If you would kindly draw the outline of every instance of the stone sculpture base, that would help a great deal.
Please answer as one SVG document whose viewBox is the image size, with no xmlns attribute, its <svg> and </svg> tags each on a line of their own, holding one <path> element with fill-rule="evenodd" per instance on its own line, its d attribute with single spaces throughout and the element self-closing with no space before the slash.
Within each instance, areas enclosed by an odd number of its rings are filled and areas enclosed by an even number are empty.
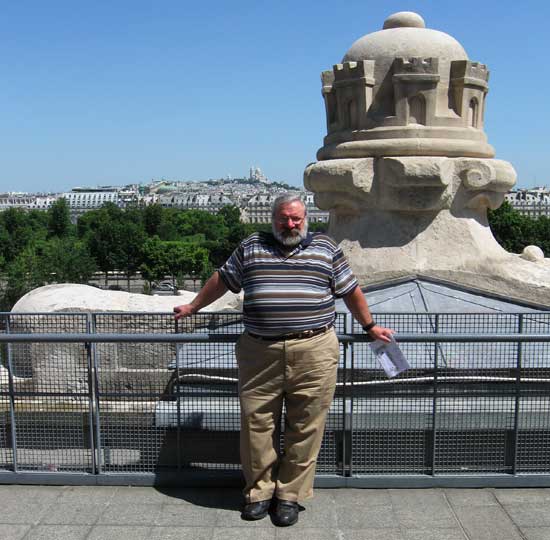
<svg viewBox="0 0 550 540">
<path fill-rule="evenodd" d="M 344 159 L 317 162 L 307 167 L 304 177 L 305 187 L 316 193 L 316 202 L 319 207 L 331 211 L 329 234 L 339 242 L 362 285 L 413 275 L 441 278 L 459 284 L 539 304 L 550 305 L 550 259 L 530 254 L 528 250 L 521 256 L 506 252 L 493 237 L 487 221 L 487 208 L 496 209 L 502 203 L 505 193 L 515 184 L 515 172 L 508 162 L 491 159 L 430 157 L 388 157 L 382 158 Z"/>
</svg>

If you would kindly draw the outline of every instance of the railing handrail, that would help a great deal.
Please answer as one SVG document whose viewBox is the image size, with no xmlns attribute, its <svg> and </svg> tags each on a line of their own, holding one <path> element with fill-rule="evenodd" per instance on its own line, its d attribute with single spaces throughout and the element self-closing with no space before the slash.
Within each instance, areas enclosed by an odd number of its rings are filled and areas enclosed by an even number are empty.
<svg viewBox="0 0 550 540">
<path fill-rule="evenodd" d="M 87 311 L 0 311 L 0 317 L 21 316 L 42 316 L 49 317 L 78 316 L 82 317 L 95 316 L 125 316 L 134 315 L 139 316 L 143 315 L 148 316 L 169 316 L 173 317 L 174 313 L 171 311 L 137 311 L 131 312 L 120 309 L 108 311 L 95 310 Z M 371 310 L 373 315 L 381 316 L 386 315 L 413 316 L 417 317 L 420 316 L 424 317 L 440 315 L 447 316 L 455 316 L 466 315 L 470 317 L 475 316 L 489 316 L 493 317 L 506 316 L 516 316 L 520 315 L 529 316 L 537 316 L 550 314 L 550 309 L 536 311 L 530 310 L 508 312 L 502 311 L 485 312 L 481 311 L 477 312 L 459 311 L 433 311 L 419 312 L 415 311 L 385 312 L 377 311 L 375 307 Z M 196 313 L 193 317 L 218 315 L 225 316 L 243 315 L 242 310 L 223 310 L 211 311 L 205 309 Z M 346 311 L 336 311 L 337 315 L 343 316 L 349 313 Z"/>
<path fill-rule="evenodd" d="M 139 343 L 220 343 L 235 342 L 242 333 L 223 333 L 206 332 L 202 333 L 142 333 L 138 334 L 124 333 L 0 333 L 0 343 L 99 343 L 122 343 L 126 342 Z M 510 333 L 504 334 L 494 333 L 482 334 L 460 333 L 396 333 L 395 337 L 398 342 L 405 343 L 446 342 L 451 343 L 487 343 L 550 342 L 550 334 L 535 333 L 531 334 Z M 343 343 L 368 342 L 372 340 L 367 334 L 337 333 L 338 339 Z"/>
</svg>

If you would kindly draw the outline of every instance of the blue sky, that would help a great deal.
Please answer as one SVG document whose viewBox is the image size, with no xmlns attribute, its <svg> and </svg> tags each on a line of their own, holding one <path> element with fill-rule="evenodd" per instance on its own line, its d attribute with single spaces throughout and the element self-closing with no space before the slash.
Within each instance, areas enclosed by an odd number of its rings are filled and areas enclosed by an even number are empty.
<svg viewBox="0 0 550 540">
<path fill-rule="evenodd" d="M 512 162 L 518 173 L 518 186 L 550 185 L 547 158 L 550 153 L 550 109 L 547 98 L 550 73 L 548 66 L 550 3 L 527 0 L 522 3 L 507 1 L 392 1 L 318 0 L 238 1 L 132 0 L 20 0 L 13 2 L 3 1 L 0 19 L 1 80 L 0 99 L 1 191 L 61 191 L 77 185 L 122 184 L 161 178 L 187 180 L 246 175 L 251 164 L 258 166 L 270 177 L 301 186 L 304 167 L 313 160 L 325 134 L 324 107 L 320 91 L 320 72 L 339 62 L 352 43 L 362 35 L 379 30 L 388 14 L 409 9 L 423 15 L 428 27 L 447 32 L 460 41 L 472 60 L 487 64 L 491 72 L 485 124 L 490 143 L 497 148 L 497 157 Z"/>
</svg>

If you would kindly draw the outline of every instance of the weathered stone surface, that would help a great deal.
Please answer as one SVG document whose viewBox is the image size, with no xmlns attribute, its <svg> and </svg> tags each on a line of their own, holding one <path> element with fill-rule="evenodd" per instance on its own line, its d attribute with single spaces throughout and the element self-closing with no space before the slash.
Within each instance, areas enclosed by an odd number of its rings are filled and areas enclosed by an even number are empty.
<svg viewBox="0 0 550 540">
<path fill-rule="evenodd" d="M 536 262 L 544 262 L 544 252 L 537 246 L 531 245 L 526 247 L 525 247 L 522 253 L 521 257 L 527 261 Z"/>
<path fill-rule="evenodd" d="M 85 312 L 171 312 L 174 306 L 189 302 L 195 297 L 196 293 L 188 291 L 179 291 L 178 296 L 153 296 L 129 293 L 121 291 L 107 291 L 86 285 L 74 284 L 54 284 L 38 288 L 23 296 L 13 307 L 12 312 L 30 313 Z M 203 311 L 222 311 L 229 310 L 240 311 L 242 304 L 241 296 L 229 292 Z"/>
<path fill-rule="evenodd" d="M 362 160 L 350 159 L 333 160 L 325 162 L 319 162 L 309 165 L 306 169 L 304 175 L 304 183 L 307 189 L 316 192 L 316 203 L 319 208 L 326 209 L 338 209 L 338 214 L 358 214 L 361 210 L 369 206 L 369 195 L 373 187 L 373 182 L 375 174 L 374 168 L 375 160 L 371 158 Z"/>
</svg>

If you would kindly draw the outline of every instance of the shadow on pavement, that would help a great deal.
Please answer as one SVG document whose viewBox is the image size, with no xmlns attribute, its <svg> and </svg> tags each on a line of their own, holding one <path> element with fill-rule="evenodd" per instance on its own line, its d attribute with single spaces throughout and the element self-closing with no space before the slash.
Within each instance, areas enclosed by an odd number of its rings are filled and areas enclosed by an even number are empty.
<svg viewBox="0 0 550 540">
<path fill-rule="evenodd" d="M 155 489 L 166 496 L 189 502 L 197 506 L 230 510 L 241 511 L 243 502 L 242 492 L 236 488 L 170 488 L 156 487 Z"/>
</svg>

